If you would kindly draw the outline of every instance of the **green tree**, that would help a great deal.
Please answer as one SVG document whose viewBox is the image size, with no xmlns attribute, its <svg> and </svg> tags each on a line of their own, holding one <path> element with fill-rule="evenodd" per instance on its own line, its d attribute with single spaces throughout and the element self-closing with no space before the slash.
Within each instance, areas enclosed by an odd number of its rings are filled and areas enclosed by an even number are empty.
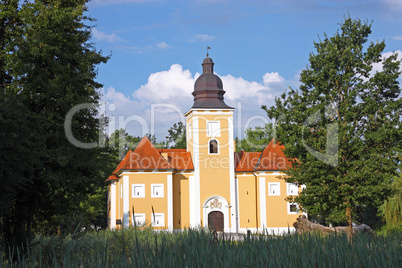
<svg viewBox="0 0 402 268">
<path fill-rule="evenodd" d="M 181 122 L 177 122 L 179 123 L 174 123 L 174 124 L 168 131 L 168 136 L 166 136 L 167 142 L 166 140 L 166 145 L 173 149 L 186 149 L 186 125 Z"/>
<path fill-rule="evenodd" d="M 401 172 L 402 166 L 402 157 L 399 157 L 400 162 L 399 169 L 399 174 L 395 177 L 393 182 L 392 187 L 395 193 L 389 197 L 379 208 L 380 214 L 385 218 L 387 226 L 391 227 L 398 226 L 402 226 L 402 170 Z"/>
<path fill-rule="evenodd" d="M 298 197 L 288 199 L 299 203 L 312 216 L 327 222 L 342 224 L 347 223 L 350 235 L 352 231 L 352 222 L 359 212 L 370 206 L 378 207 L 389 196 L 391 181 L 397 171 L 396 152 L 401 149 L 401 116 L 402 102 L 400 98 L 401 90 L 399 86 L 400 64 L 395 54 L 383 59 L 382 54 L 385 47 L 385 41 L 366 44 L 371 31 L 371 23 L 346 17 L 337 32 L 331 38 L 324 34 L 324 39 L 314 43 L 316 53 L 310 54 L 308 67 L 301 72 L 300 80 L 302 84 L 299 90 L 291 89 L 276 99 L 276 106 L 269 108 L 263 106 L 270 118 L 276 120 L 278 140 L 286 145 L 285 154 L 290 158 L 296 158 L 301 162 L 293 161 L 293 167 L 286 173 L 291 176 L 288 181 L 307 186 Z M 372 73 L 374 63 L 381 63 L 383 67 L 379 72 Z"/>
<path fill-rule="evenodd" d="M 5 60 L 0 64 L 2 77 L 1 82 L 3 95 L 13 97 L 16 107 L 20 106 L 26 120 L 16 121 L 19 125 L 17 129 L 30 135 L 14 140 L 0 140 L 3 149 L 5 142 L 11 142 L 17 149 L 24 145 L 24 140 L 32 143 L 33 148 L 40 144 L 40 149 L 35 149 L 35 158 L 40 164 L 31 164 L 30 179 L 20 184 L 17 200 L 0 221 L 7 223 L 18 217 L 18 223 L 4 225 L 9 236 L 15 238 L 17 244 L 23 243 L 32 231 L 41 231 L 50 232 L 58 229 L 80 211 L 83 203 L 90 202 L 92 197 L 104 184 L 104 180 L 111 171 L 107 169 L 108 156 L 103 148 L 82 149 L 70 143 L 65 133 L 64 122 L 69 111 L 78 104 L 94 104 L 91 108 L 79 110 L 72 118 L 71 129 L 75 139 L 83 143 L 96 142 L 99 136 L 99 120 L 97 108 L 100 94 L 95 90 L 102 85 L 95 81 L 96 75 L 96 66 L 107 61 L 108 57 L 104 57 L 101 52 L 97 51 L 90 42 L 91 34 L 90 28 L 84 24 L 92 19 L 85 17 L 86 7 L 85 1 L 73 0 L 48 0 L 26 1 L 18 6 L 17 1 L 1 1 L 0 17 L 2 25 L 8 26 L 1 31 L 1 46 L 9 50 L 1 55 Z M 13 169 L 13 177 L 20 175 L 8 160 L 3 170 Z M 20 164 L 25 159 L 26 155 L 20 154 L 19 159 Z M 17 111 L 5 115 L 12 119 Z M 36 143 L 34 137 L 38 137 L 40 143 Z M 1 175 L 3 180 L 8 173 Z M 38 124 L 32 127 L 32 121 Z"/>
<path fill-rule="evenodd" d="M 263 127 L 255 127 L 254 129 L 250 128 L 245 131 L 245 138 L 241 140 L 237 139 L 236 142 L 236 150 L 239 151 L 243 149 L 244 151 L 255 152 L 262 152 L 272 139 L 274 136 L 274 129 L 272 123 L 268 123 Z"/>
</svg>

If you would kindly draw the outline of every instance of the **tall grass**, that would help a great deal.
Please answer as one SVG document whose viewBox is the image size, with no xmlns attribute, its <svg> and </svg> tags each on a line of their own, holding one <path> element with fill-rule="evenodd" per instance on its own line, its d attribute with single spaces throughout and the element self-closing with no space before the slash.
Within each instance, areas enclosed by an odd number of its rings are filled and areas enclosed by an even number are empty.
<svg viewBox="0 0 402 268">
<path fill-rule="evenodd" d="M 156 232 L 146 228 L 142 230 L 133 230 L 90 232 L 77 236 L 60 237 L 55 236 L 47 237 L 38 235 L 25 250 L 19 248 L 9 249 L 9 255 L 4 248 L 0 249 L 0 267 L 149 267 L 257 267 L 401 267 L 402 237 L 401 233 L 395 233 L 385 236 L 371 235 L 357 235 L 350 244 L 345 235 L 334 235 L 322 236 L 315 234 L 299 234 L 284 236 L 255 236 L 239 241 L 233 241 L 225 239 L 221 236 L 216 240 L 207 230 L 190 230 L 174 233 L 160 231 Z"/>
</svg>

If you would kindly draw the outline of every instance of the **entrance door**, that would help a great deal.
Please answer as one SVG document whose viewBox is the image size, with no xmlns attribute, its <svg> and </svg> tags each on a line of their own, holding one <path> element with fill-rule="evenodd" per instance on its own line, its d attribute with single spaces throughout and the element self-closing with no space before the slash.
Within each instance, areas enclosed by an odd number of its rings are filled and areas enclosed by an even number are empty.
<svg viewBox="0 0 402 268">
<path fill-rule="evenodd" d="M 208 214 L 208 227 L 213 231 L 223 231 L 224 223 L 224 215 L 222 212 L 218 211 L 213 211 Z"/>
</svg>

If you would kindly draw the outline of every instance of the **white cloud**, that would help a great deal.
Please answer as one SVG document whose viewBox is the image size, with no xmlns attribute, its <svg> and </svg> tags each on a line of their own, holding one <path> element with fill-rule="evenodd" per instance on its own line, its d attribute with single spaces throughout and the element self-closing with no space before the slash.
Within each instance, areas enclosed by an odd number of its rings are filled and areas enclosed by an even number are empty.
<svg viewBox="0 0 402 268">
<path fill-rule="evenodd" d="M 181 97 L 186 97 L 190 98 L 193 90 L 194 82 L 195 81 L 189 70 L 183 70 L 182 66 L 178 64 L 173 64 L 169 70 L 155 73 L 151 74 L 148 79 L 148 82 L 133 93 L 133 97 L 140 99 L 145 99 L 155 101 L 174 101 L 174 98 Z"/>
<path fill-rule="evenodd" d="M 402 51 L 400 50 L 398 50 L 394 52 L 386 52 L 382 54 L 382 58 L 384 59 L 394 54 L 394 53 L 398 53 L 398 57 L 397 60 L 401 61 L 402 59 Z M 380 61 L 380 63 L 375 63 L 373 64 L 373 68 L 371 72 L 371 75 L 373 75 L 377 72 L 379 72 L 383 70 L 383 65 Z M 400 66 L 402 70 L 402 62 Z M 402 75 L 400 76 L 401 78 L 402 76 Z"/>
<path fill-rule="evenodd" d="M 109 35 L 95 28 L 93 28 L 92 31 L 93 36 L 98 40 L 101 41 L 105 41 L 111 43 L 119 42 L 123 40 L 120 38 L 115 34 L 114 33 Z"/>
<path fill-rule="evenodd" d="M 204 42 L 209 41 L 216 39 L 214 36 L 205 34 L 195 34 L 192 39 L 188 40 L 191 42 L 195 42 L 200 41 Z"/>
<path fill-rule="evenodd" d="M 396 36 L 392 37 L 392 39 L 399 41 L 402 41 L 402 36 Z"/>
<path fill-rule="evenodd" d="M 193 76 L 190 71 L 185 69 L 179 64 L 172 64 L 169 70 L 153 73 L 150 75 L 146 84 L 135 90 L 131 96 L 127 96 L 118 91 L 113 88 L 109 88 L 104 96 L 104 98 L 108 105 L 115 104 L 116 110 L 106 112 L 115 117 L 122 116 L 125 118 L 135 117 L 134 122 L 128 124 L 127 129 L 129 133 L 136 136 L 140 136 L 145 132 L 154 132 L 159 140 L 164 140 L 168 129 L 175 123 L 184 119 L 183 114 L 193 105 L 193 98 L 192 93 L 194 89 L 194 83 L 200 74 L 196 72 Z M 223 87 L 226 92 L 225 96 L 225 102 L 230 106 L 236 108 L 235 117 L 235 135 L 242 135 L 244 131 L 244 127 L 251 127 L 257 125 L 263 125 L 268 119 L 265 112 L 261 109 L 261 105 L 266 104 L 268 107 L 274 104 L 274 98 L 282 92 L 291 81 L 287 81 L 275 71 L 271 73 L 266 73 L 262 78 L 262 82 L 249 81 L 240 77 L 235 77 L 229 74 L 220 76 L 223 82 Z M 140 124 L 137 117 L 141 117 L 148 124 L 145 128 Z M 117 122 L 113 127 L 120 128 Z"/>
<path fill-rule="evenodd" d="M 159 42 L 161 43 L 156 44 L 156 47 L 162 49 L 166 49 L 171 47 L 166 43 L 164 42 Z"/>
</svg>

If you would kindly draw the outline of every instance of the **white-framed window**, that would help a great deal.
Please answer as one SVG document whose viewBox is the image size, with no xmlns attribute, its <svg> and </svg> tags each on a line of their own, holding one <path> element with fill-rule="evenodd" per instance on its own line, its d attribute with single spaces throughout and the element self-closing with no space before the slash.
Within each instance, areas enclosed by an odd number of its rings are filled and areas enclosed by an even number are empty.
<svg viewBox="0 0 402 268">
<path fill-rule="evenodd" d="M 207 137 L 219 137 L 221 136 L 220 125 L 220 121 L 207 121 Z"/>
<path fill-rule="evenodd" d="M 132 184 L 132 198 L 144 198 L 145 196 L 145 184 Z"/>
<path fill-rule="evenodd" d="M 280 182 L 268 182 L 268 195 L 271 196 L 279 196 L 280 194 Z"/>
<path fill-rule="evenodd" d="M 217 140 L 215 139 L 211 139 L 209 142 L 209 146 L 208 150 L 209 154 L 219 154 L 219 144 Z"/>
<path fill-rule="evenodd" d="M 133 218 L 132 225 L 135 226 L 144 226 L 145 224 L 145 213 L 135 213 L 134 215 L 133 213 Z"/>
<path fill-rule="evenodd" d="M 155 214 L 151 214 L 152 220 L 152 226 L 157 227 L 163 227 L 165 226 L 164 221 L 164 213 L 153 213 Z"/>
<path fill-rule="evenodd" d="M 151 197 L 156 197 L 156 198 L 160 197 L 164 197 L 164 184 L 151 184 Z"/>
<path fill-rule="evenodd" d="M 296 183 L 287 183 L 287 195 L 298 195 L 298 184 Z"/>
<path fill-rule="evenodd" d="M 288 214 L 299 214 L 299 205 L 296 203 L 292 203 L 288 202 L 287 204 L 287 208 Z"/>
</svg>

